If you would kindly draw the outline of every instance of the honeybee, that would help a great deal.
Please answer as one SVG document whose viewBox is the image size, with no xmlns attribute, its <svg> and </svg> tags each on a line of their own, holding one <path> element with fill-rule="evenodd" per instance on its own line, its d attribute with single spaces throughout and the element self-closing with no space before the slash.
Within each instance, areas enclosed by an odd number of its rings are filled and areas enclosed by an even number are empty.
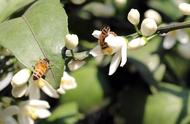
<svg viewBox="0 0 190 124">
<path fill-rule="evenodd" d="M 116 33 L 111 31 L 109 26 L 105 26 L 107 27 L 102 28 L 101 33 L 99 37 L 99 38 L 98 42 L 102 50 L 105 54 L 108 54 L 112 52 L 112 50 L 105 41 L 105 38 L 110 34 L 114 34 L 112 35 L 117 36 L 117 34 Z"/>
<path fill-rule="evenodd" d="M 49 60 L 46 58 L 42 59 L 41 59 L 35 64 L 33 74 L 33 80 L 38 80 L 40 78 L 45 78 L 45 75 L 49 69 Z"/>
</svg>

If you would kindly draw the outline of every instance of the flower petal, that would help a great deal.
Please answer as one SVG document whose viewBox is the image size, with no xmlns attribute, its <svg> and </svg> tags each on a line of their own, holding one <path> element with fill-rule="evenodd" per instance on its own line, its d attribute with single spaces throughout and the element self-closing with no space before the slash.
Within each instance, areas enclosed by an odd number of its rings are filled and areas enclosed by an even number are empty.
<svg viewBox="0 0 190 124">
<path fill-rule="evenodd" d="M 41 84 L 42 84 L 44 85 L 40 87 L 44 93 L 53 98 L 58 98 L 59 96 L 57 92 L 48 82 L 41 78 L 37 81 Z"/>
<path fill-rule="evenodd" d="M 101 48 L 98 44 L 96 47 L 92 49 L 89 53 L 90 54 L 94 57 L 101 56 L 103 55 Z"/>
<path fill-rule="evenodd" d="M 50 106 L 48 102 L 43 100 L 31 99 L 33 100 L 29 100 L 22 103 L 21 105 L 29 105 L 34 107 L 43 108 L 50 108 Z"/>
<path fill-rule="evenodd" d="M 26 114 L 21 113 L 19 115 L 18 113 L 18 118 L 19 124 L 34 124 L 34 120 L 33 120 L 28 116 L 24 115 Z"/>
<path fill-rule="evenodd" d="M 101 36 L 101 31 L 97 30 L 94 30 L 92 34 L 95 38 L 99 39 L 100 34 Z"/>
<path fill-rule="evenodd" d="M 9 72 L 4 79 L 0 81 L 0 92 L 2 90 L 7 86 L 8 86 L 11 81 L 12 77 L 13 77 L 13 73 L 11 72 Z"/>
<path fill-rule="evenodd" d="M 3 114 L 7 116 L 12 116 L 18 113 L 19 112 L 19 108 L 15 105 L 11 105 L 13 106 L 10 106 L 3 110 Z"/>
<path fill-rule="evenodd" d="M 20 86 L 26 84 L 30 77 L 31 73 L 32 72 L 28 69 L 27 68 L 23 69 L 18 72 L 13 76 L 11 84 L 15 86 Z"/>
<path fill-rule="evenodd" d="M 108 45 L 111 49 L 112 47 L 112 54 L 115 53 L 120 50 L 122 46 L 121 42 L 116 41 L 119 39 L 119 40 L 122 39 L 118 36 L 114 36 L 113 34 L 109 34 L 105 39 L 105 41 Z"/>
<path fill-rule="evenodd" d="M 13 86 L 12 89 L 12 95 L 17 98 L 18 97 L 23 97 L 21 96 L 25 95 L 25 92 L 26 94 L 28 87 L 27 89 L 27 84 L 25 84 L 21 86 Z"/>
<path fill-rule="evenodd" d="M 40 90 L 36 83 L 37 82 L 31 82 L 29 86 L 29 99 L 40 99 Z"/>
<path fill-rule="evenodd" d="M 121 56 L 120 52 L 118 52 L 113 56 L 110 66 L 109 71 L 109 75 L 111 75 L 115 72 L 118 67 L 121 60 Z"/>
<path fill-rule="evenodd" d="M 16 120 L 12 117 L 8 116 L 4 118 L 4 122 L 6 122 L 3 124 L 17 124 Z"/>
<path fill-rule="evenodd" d="M 177 39 L 180 43 L 184 44 L 188 42 L 189 42 L 189 37 L 187 33 L 182 30 L 177 30 Z"/>
<path fill-rule="evenodd" d="M 121 37 L 117 37 L 117 41 L 122 43 L 120 43 L 121 45 L 121 62 L 120 66 L 123 67 L 127 61 L 127 42 L 125 38 Z"/>
<path fill-rule="evenodd" d="M 175 37 L 170 35 L 166 35 L 163 41 L 163 47 L 166 49 L 170 49 L 174 46 L 176 42 L 176 38 Z"/>
<path fill-rule="evenodd" d="M 42 109 L 38 108 L 36 111 L 36 113 L 38 117 L 39 118 L 43 118 L 41 119 L 49 117 L 51 115 L 50 111 L 46 109 Z"/>
</svg>

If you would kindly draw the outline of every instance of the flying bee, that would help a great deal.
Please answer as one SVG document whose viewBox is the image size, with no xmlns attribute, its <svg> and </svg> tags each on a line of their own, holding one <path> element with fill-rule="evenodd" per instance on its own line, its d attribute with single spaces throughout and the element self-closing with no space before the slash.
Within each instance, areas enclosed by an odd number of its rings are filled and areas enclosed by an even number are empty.
<svg viewBox="0 0 190 124">
<path fill-rule="evenodd" d="M 46 58 L 42 59 L 41 59 L 35 64 L 33 74 L 33 80 L 38 80 L 40 78 L 45 78 L 45 75 L 49 69 L 49 60 Z"/>
<path fill-rule="evenodd" d="M 105 54 L 108 54 L 112 52 L 112 50 L 105 41 L 105 38 L 110 34 L 114 34 L 112 35 L 117 36 L 117 34 L 111 31 L 110 32 L 110 27 L 106 26 L 107 27 L 102 28 L 101 33 L 99 37 L 99 38 L 98 42 L 102 50 Z"/>
</svg>

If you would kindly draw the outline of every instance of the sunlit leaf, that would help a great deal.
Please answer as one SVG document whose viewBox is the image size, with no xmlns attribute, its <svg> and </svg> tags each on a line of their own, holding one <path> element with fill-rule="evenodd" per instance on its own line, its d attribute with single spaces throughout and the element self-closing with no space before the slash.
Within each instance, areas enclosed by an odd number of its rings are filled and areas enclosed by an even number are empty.
<svg viewBox="0 0 190 124">
<path fill-rule="evenodd" d="M 64 46 L 64 36 L 68 33 L 67 22 L 67 16 L 59 0 L 40 0 L 35 3 L 26 11 L 22 17 L 11 20 L 5 22 L 0 25 L 0 44 L 9 49 L 16 57 L 22 64 L 31 69 L 37 61 L 41 58 L 47 58 L 50 60 L 51 68 L 46 77 L 47 81 L 52 84 L 57 86 L 60 81 L 63 72 L 63 68 L 64 64 L 61 53 L 61 50 Z"/>
</svg>

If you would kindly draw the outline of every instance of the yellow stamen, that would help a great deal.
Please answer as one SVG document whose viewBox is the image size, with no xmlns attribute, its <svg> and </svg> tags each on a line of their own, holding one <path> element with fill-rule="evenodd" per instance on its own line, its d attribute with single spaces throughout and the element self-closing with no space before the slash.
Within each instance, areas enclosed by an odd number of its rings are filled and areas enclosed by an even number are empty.
<svg viewBox="0 0 190 124">
<path fill-rule="evenodd" d="M 45 84 L 44 80 L 40 79 L 38 81 L 37 79 L 37 84 L 39 88 L 41 88 L 45 86 Z"/>
<path fill-rule="evenodd" d="M 30 116 L 33 120 L 36 120 L 38 117 L 35 109 L 31 107 L 29 108 L 25 108 L 27 109 L 27 113 L 29 117 Z"/>
<path fill-rule="evenodd" d="M 111 55 L 113 50 L 111 49 L 113 48 L 108 47 L 104 49 L 102 49 L 102 52 L 106 55 Z"/>
</svg>

